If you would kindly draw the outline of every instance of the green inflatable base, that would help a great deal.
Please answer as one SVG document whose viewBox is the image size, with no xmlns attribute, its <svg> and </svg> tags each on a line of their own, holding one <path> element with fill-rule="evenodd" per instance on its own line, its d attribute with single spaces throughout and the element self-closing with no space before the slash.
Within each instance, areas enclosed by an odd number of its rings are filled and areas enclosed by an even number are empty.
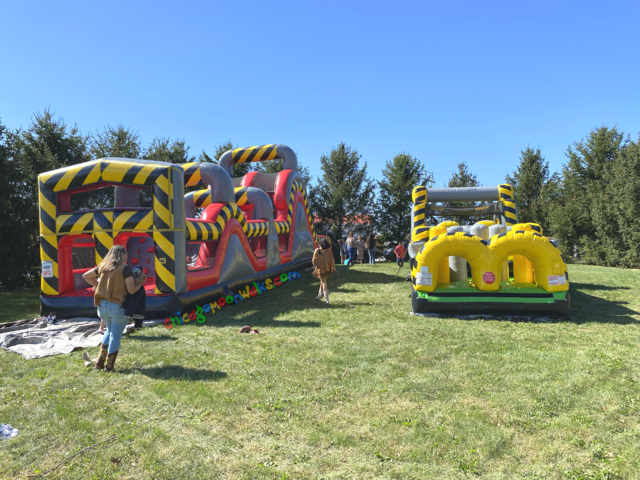
<svg viewBox="0 0 640 480">
<path fill-rule="evenodd" d="M 499 292 L 482 292 L 474 287 L 467 281 L 459 281 L 446 285 L 439 285 L 432 293 L 420 292 L 412 288 L 412 304 L 414 313 L 431 313 L 457 315 L 538 316 L 553 316 L 568 317 L 570 308 L 570 297 L 569 292 L 548 292 L 532 284 L 521 284 L 503 283 Z"/>
</svg>

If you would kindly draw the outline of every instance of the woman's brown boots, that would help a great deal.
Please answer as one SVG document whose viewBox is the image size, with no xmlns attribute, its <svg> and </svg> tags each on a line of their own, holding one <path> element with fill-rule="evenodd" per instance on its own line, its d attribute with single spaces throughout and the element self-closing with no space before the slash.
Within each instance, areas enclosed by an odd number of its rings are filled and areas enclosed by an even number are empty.
<svg viewBox="0 0 640 480">
<path fill-rule="evenodd" d="M 95 367 L 97 369 L 103 369 L 106 371 L 114 371 L 114 367 L 118 351 L 112 353 L 108 353 L 108 345 L 101 344 L 100 346 L 99 355 Z"/>
<path fill-rule="evenodd" d="M 101 344 L 100 346 L 99 355 L 95 365 L 95 369 L 103 369 L 105 365 L 105 361 L 107 357 L 108 353 L 108 345 Z"/>
<path fill-rule="evenodd" d="M 118 351 L 113 352 L 109 354 L 108 353 L 106 363 L 104 369 L 106 371 L 115 371 L 114 367 L 117 355 L 118 355 Z"/>
</svg>

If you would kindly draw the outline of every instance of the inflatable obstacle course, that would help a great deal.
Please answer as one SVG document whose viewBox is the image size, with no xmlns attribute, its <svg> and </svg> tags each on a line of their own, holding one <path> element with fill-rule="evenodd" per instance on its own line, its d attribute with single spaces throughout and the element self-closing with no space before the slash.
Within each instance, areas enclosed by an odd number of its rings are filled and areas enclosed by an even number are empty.
<svg viewBox="0 0 640 480">
<path fill-rule="evenodd" d="M 566 265 L 555 240 L 544 236 L 541 227 L 536 224 L 519 224 L 509 185 L 494 187 L 431 189 L 416 187 L 413 192 L 412 242 L 410 246 L 413 312 L 418 313 L 477 315 L 568 316 L 570 303 L 568 277 Z M 429 226 L 428 219 L 434 216 L 476 216 L 491 215 L 493 219 L 480 221 L 463 227 L 455 222 L 443 222 L 435 226 Z M 483 202 L 487 203 L 465 207 L 447 206 L 451 202 Z"/>
<path fill-rule="evenodd" d="M 202 162 L 175 165 L 164 162 L 121 158 L 105 158 L 41 174 L 38 181 L 40 194 L 41 298 L 41 313 L 56 313 L 60 316 L 80 316 L 95 315 L 92 288 L 82 279 L 82 274 L 102 261 L 112 244 L 123 244 L 129 253 L 129 265 L 141 268 L 146 275 L 147 313 L 149 317 L 164 318 L 178 311 L 185 311 L 246 285 L 285 273 L 310 263 L 317 239 L 308 205 L 304 180 L 298 171 L 296 154 L 287 146 L 272 144 L 228 151 L 220 159 L 219 164 Z M 250 173 L 240 178 L 232 178 L 233 164 L 268 160 L 283 159 L 284 170 L 276 174 Z M 199 187 L 203 189 L 184 194 L 185 187 Z"/>
</svg>

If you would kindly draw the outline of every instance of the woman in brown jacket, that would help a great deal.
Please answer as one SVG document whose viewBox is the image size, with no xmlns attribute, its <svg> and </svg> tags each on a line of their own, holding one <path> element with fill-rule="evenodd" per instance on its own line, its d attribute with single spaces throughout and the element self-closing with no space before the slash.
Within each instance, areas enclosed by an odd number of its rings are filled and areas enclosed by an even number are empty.
<svg viewBox="0 0 640 480">
<path fill-rule="evenodd" d="M 143 285 L 136 285 L 132 270 L 126 263 L 128 259 L 128 253 L 123 245 L 113 245 L 101 263 L 96 267 L 86 272 L 83 277 L 87 282 L 95 287 L 94 304 L 97 308 L 98 315 L 107 327 L 100 346 L 99 355 L 95 368 L 113 372 L 115 362 L 120 348 L 121 338 L 126 325 L 132 319 L 127 317 L 122 305 L 128 294 L 134 294 Z"/>
<path fill-rule="evenodd" d="M 316 249 L 314 253 L 312 262 L 314 266 L 313 276 L 320 280 L 320 287 L 317 300 L 321 301 L 324 295 L 324 300 L 327 305 L 329 304 L 329 293 L 327 283 L 327 279 L 335 273 L 338 273 L 335 267 L 335 263 L 329 242 L 325 239 L 323 239 L 319 242 L 320 248 Z"/>
</svg>

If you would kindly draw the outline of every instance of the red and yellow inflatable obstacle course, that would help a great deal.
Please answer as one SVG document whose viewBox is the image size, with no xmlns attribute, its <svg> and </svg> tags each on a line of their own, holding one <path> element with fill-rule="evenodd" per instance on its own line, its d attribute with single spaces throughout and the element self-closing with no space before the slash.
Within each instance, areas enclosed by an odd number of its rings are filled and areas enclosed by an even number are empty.
<svg viewBox="0 0 640 480">
<path fill-rule="evenodd" d="M 287 272 L 310 263 L 317 239 L 308 205 L 304 180 L 299 173 L 296 155 L 288 146 L 272 144 L 228 151 L 220 159 L 219 164 L 203 162 L 175 165 L 164 162 L 121 158 L 104 158 L 39 175 L 42 277 L 41 282 L 41 312 L 64 316 L 95 315 L 91 287 L 82 278 L 82 274 L 101 261 L 113 244 L 122 244 L 128 250 L 130 266 L 141 268 L 146 275 L 147 313 L 149 317 L 161 318 L 220 297 L 226 291 Z M 284 170 L 276 174 L 253 172 L 239 178 L 232 178 L 233 164 L 268 160 L 283 159 Z M 186 186 L 203 188 L 184 195 Z"/>
</svg>

